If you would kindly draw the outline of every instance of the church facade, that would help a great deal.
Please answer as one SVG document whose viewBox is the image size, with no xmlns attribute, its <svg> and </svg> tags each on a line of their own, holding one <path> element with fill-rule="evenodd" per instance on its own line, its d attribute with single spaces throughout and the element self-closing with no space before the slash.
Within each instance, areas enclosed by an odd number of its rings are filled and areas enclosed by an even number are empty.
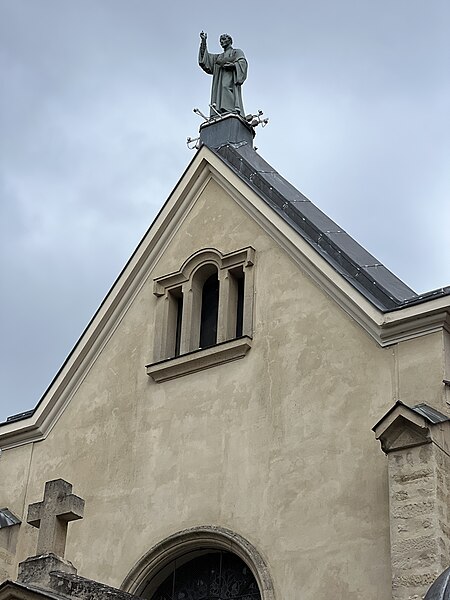
<svg viewBox="0 0 450 600">
<path fill-rule="evenodd" d="M 63 478 L 85 502 L 83 519 L 70 525 L 65 555 L 83 577 L 149 600 L 219 598 L 250 600 L 324 600 L 328 598 L 398 600 L 422 598 L 433 581 L 450 564 L 448 496 L 450 424 L 450 288 L 419 296 L 407 287 L 267 164 L 253 149 L 251 129 L 235 114 L 202 127 L 202 145 L 35 410 L 0 424 L 0 443 L 0 581 L 16 581 L 20 562 L 35 554 L 39 532 L 27 507 L 42 500 L 46 482 Z"/>
</svg>

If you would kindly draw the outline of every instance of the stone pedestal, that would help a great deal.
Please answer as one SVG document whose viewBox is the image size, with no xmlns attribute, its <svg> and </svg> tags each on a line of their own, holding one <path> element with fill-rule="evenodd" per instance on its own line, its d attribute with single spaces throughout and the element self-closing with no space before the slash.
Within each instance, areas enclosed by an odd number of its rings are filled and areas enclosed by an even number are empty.
<svg viewBox="0 0 450 600">
<path fill-rule="evenodd" d="M 398 403 L 375 427 L 375 433 L 388 457 L 389 493 L 393 600 L 418 600 L 423 598 L 428 588 L 449 563 L 449 513 L 447 505 L 448 497 L 446 472 L 450 472 L 450 460 L 448 454 L 449 422 L 445 414 L 435 421 L 404 405 Z"/>
<path fill-rule="evenodd" d="M 49 553 L 28 558 L 19 564 L 18 579 L 18 583 L 29 584 L 41 588 L 50 589 L 50 573 L 57 571 L 73 575 L 77 575 L 77 569 L 68 561 L 62 559 L 52 553 Z"/>
<path fill-rule="evenodd" d="M 200 142 L 211 148 L 215 149 L 225 144 L 232 144 L 247 143 L 253 146 L 253 140 L 255 135 L 255 131 L 248 122 L 237 114 L 230 114 L 210 121 L 206 122 L 200 126 Z"/>
</svg>

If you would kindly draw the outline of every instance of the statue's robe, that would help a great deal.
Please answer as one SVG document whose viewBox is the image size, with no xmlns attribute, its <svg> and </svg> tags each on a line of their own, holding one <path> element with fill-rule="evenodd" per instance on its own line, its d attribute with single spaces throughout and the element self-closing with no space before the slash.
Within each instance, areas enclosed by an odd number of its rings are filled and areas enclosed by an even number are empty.
<svg viewBox="0 0 450 600">
<path fill-rule="evenodd" d="M 211 94 L 211 104 L 216 104 L 216 110 L 220 113 L 237 113 L 244 117 L 245 115 L 242 98 L 241 87 L 247 76 L 247 61 L 242 50 L 238 49 L 229 48 L 224 52 L 220 54 L 211 54 L 205 49 L 202 56 L 202 48 L 200 48 L 199 55 L 199 66 L 207 73 L 213 75 Z M 235 69 L 223 69 L 224 63 L 234 63 Z M 210 115 L 215 116 L 216 114 L 211 108 Z"/>
</svg>

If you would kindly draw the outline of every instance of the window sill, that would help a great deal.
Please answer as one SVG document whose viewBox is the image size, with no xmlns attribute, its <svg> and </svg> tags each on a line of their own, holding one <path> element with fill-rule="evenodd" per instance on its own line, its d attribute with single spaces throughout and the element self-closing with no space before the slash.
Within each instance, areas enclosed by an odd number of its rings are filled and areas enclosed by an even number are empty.
<svg viewBox="0 0 450 600">
<path fill-rule="evenodd" d="M 196 350 L 187 354 L 157 362 L 146 366 L 147 375 L 153 378 L 157 383 L 183 376 L 187 374 L 213 367 L 214 366 L 243 358 L 247 353 L 251 347 L 251 337 L 244 336 L 239 338 L 221 343 L 208 348 Z"/>
</svg>

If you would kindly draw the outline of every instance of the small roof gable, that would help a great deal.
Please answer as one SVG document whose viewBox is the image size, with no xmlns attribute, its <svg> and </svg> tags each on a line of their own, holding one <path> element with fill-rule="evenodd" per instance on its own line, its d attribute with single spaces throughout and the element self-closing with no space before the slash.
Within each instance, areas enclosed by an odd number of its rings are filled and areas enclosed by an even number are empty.
<svg viewBox="0 0 450 600">
<path fill-rule="evenodd" d="M 394 411 L 395 411 L 400 407 L 413 412 L 419 415 L 425 419 L 425 421 L 432 425 L 444 422 L 450 420 L 449 417 L 425 403 L 420 403 L 411 407 L 399 400 L 398 400 L 378 422 L 373 426 L 372 430 L 375 431 L 380 425 L 384 421 L 390 417 Z"/>
<path fill-rule="evenodd" d="M 448 416 L 428 405 L 423 403 L 411 407 L 398 400 L 392 407 L 375 425 L 372 429 L 377 439 L 380 440 L 382 450 L 387 453 L 397 450 L 425 444 L 433 441 L 438 433 L 433 426 L 449 422 L 450 420 Z"/>
</svg>

